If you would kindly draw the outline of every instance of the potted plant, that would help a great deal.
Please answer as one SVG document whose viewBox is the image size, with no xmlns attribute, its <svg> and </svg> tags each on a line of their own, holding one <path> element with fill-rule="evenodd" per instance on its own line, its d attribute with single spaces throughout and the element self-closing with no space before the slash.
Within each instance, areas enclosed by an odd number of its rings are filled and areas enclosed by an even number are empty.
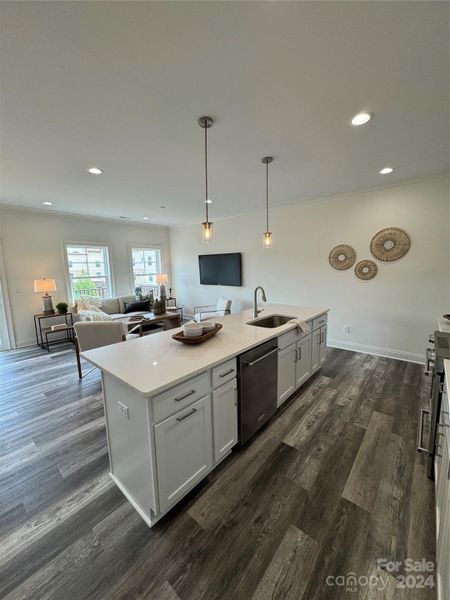
<svg viewBox="0 0 450 600">
<path fill-rule="evenodd" d="M 164 313 L 165 311 L 165 304 L 164 300 L 155 299 L 153 303 L 153 312 L 155 315 L 159 315 Z"/>
<path fill-rule="evenodd" d="M 60 302 L 56 304 L 56 308 L 58 312 L 58 314 L 67 314 L 68 310 L 68 304 L 64 302 Z"/>
</svg>

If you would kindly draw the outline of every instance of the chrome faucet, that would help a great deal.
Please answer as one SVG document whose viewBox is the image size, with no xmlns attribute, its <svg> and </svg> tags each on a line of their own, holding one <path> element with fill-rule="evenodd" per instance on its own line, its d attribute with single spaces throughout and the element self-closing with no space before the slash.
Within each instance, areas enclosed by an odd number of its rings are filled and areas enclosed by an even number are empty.
<svg viewBox="0 0 450 600">
<path fill-rule="evenodd" d="M 267 303 L 265 292 L 262 286 L 258 286 L 255 288 L 254 295 L 254 303 L 253 318 L 257 318 L 259 313 L 263 311 L 263 309 L 259 310 L 258 311 L 257 300 L 257 294 L 258 290 L 261 290 L 262 294 L 262 300 Z"/>
</svg>

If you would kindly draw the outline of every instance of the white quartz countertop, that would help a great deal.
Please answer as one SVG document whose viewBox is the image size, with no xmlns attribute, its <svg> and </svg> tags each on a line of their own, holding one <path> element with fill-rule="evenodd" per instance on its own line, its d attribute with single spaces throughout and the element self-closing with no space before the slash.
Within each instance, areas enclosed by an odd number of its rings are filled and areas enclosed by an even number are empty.
<svg viewBox="0 0 450 600">
<path fill-rule="evenodd" d="M 215 322 L 219 322 L 224 326 L 216 336 L 198 345 L 186 345 L 172 339 L 172 335 L 182 329 L 178 328 L 81 353 L 83 358 L 144 396 L 151 396 L 264 342 L 293 329 L 295 325 L 291 323 L 275 328 L 265 328 L 248 325 L 247 321 L 253 320 L 252 308 L 239 313 L 214 319 Z M 281 314 L 308 321 L 326 313 L 329 309 L 277 304 L 264 304 L 259 307 L 265 309 L 258 317 L 266 317 L 272 314 Z"/>
</svg>

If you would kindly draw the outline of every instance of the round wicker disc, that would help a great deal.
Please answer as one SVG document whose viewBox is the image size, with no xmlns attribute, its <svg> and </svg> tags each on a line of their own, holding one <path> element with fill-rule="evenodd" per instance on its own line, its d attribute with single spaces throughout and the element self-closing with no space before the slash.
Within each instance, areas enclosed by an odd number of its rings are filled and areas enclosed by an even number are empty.
<svg viewBox="0 0 450 600">
<path fill-rule="evenodd" d="M 388 262 L 397 260 L 403 257 L 408 251 L 410 249 L 411 243 L 409 236 L 405 231 L 399 228 L 392 227 L 390 228 L 386 228 L 375 234 L 371 241 L 370 248 L 372 255 L 377 259 L 381 261 Z"/>
<path fill-rule="evenodd" d="M 355 273 L 357 277 L 363 280 L 369 280 L 375 277 L 378 269 L 376 264 L 371 260 L 362 260 L 357 263 L 355 267 Z"/>
<path fill-rule="evenodd" d="M 356 259 L 356 254 L 354 250 L 351 246 L 347 245 L 338 245 L 332 249 L 329 255 L 329 262 L 332 267 L 338 270 L 345 270 L 350 268 L 354 263 Z"/>
</svg>

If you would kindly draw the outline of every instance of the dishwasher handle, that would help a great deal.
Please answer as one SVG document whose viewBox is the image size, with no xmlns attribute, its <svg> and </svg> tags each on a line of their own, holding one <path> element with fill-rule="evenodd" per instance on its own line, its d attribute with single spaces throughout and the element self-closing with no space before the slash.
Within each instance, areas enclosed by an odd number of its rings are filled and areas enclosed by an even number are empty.
<svg viewBox="0 0 450 600">
<path fill-rule="evenodd" d="M 275 347 L 270 351 L 257 359 L 251 362 L 243 361 L 243 365 L 247 367 L 251 367 L 257 364 L 261 361 L 265 359 L 276 352 L 278 352 L 278 347 Z"/>
</svg>

